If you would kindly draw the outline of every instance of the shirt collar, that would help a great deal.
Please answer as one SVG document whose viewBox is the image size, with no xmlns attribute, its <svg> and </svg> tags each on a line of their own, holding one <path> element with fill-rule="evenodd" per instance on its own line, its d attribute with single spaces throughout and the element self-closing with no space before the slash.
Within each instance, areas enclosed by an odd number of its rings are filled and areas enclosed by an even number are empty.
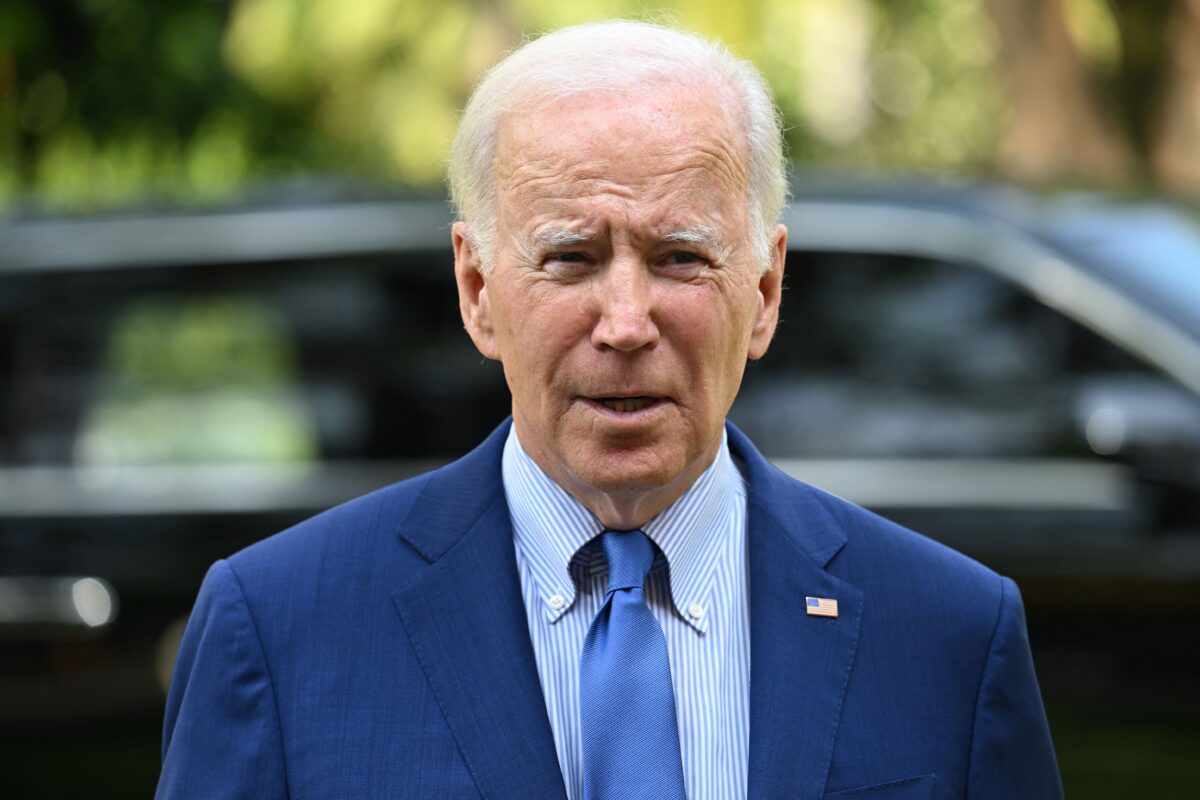
<svg viewBox="0 0 1200 800">
<path fill-rule="evenodd" d="M 502 457 L 502 476 L 517 546 L 528 566 L 548 620 L 553 623 L 573 606 L 577 586 L 571 577 L 571 563 L 578 553 L 605 528 L 587 509 L 542 471 L 521 446 L 514 427 L 510 429 Z M 641 529 L 664 553 L 669 566 L 672 602 L 678 614 L 695 630 L 703 634 L 707 629 L 717 564 L 731 533 L 729 526 L 735 522 L 734 504 L 746 496 L 744 482 L 732 459 L 724 432 L 715 460 L 685 493 Z"/>
</svg>

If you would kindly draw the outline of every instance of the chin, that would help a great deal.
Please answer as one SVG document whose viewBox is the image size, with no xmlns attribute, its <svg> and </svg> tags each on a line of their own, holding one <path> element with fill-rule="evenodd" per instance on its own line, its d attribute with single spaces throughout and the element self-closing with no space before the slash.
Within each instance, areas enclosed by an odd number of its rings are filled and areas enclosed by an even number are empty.
<svg viewBox="0 0 1200 800">
<path fill-rule="evenodd" d="M 683 459 L 672 454 L 665 456 L 660 450 L 656 452 L 654 448 L 646 448 L 649 452 L 639 450 L 600 454 L 571 466 L 577 478 L 592 489 L 608 494 L 654 490 L 668 486 L 680 476 L 687 466 Z"/>
</svg>

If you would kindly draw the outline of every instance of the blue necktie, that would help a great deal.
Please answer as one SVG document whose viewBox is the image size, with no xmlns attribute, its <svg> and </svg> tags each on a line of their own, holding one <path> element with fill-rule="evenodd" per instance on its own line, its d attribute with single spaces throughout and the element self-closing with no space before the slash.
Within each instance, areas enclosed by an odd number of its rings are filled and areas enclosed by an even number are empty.
<svg viewBox="0 0 1200 800">
<path fill-rule="evenodd" d="M 646 604 L 643 582 L 654 560 L 654 547 L 642 531 L 605 531 L 600 541 L 607 560 L 609 577 L 606 598 L 590 627 L 581 654 L 580 699 L 584 786 L 584 800 L 686 800 L 676 716 L 666 643 L 663 631 Z"/>
</svg>

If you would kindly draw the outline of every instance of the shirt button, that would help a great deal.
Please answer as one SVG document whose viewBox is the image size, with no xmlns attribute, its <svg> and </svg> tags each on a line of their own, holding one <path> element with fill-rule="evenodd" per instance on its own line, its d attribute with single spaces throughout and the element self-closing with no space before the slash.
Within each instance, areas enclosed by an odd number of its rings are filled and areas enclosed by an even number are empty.
<svg viewBox="0 0 1200 800">
<path fill-rule="evenodd" d="M 694 619 L 699 620 L 704 615 L 704 609 L 697 603 L 692 603 L 688 608 L 688 614 Z"/>
<path fill-rule="evenodd" d="M 560 594 L 554 594 L 549 599 L 549 603 L 552 609 L 556 611 L 561 610 L 566 604 L 565 598 Z"/>
</svg>

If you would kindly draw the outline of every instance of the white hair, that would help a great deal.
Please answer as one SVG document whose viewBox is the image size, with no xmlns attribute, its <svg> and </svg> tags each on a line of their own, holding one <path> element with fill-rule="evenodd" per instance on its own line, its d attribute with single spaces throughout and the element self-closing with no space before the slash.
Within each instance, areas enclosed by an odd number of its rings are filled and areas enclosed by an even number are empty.
<svg viewBox="0 0 1200 800">
<path fill-rule="evenodd" d="M 727 87 L 738 102 L 747 146 L 747 204 L 752 248 L 763 272 L 770 266 L 770 232 L 779 218 L 787 193 L 780 117 L 765 80 L 752 64 L 733 55 L 722 45 L 696 35 L 645 22 L 615 20 L 567 27 L 526 43 L 494 66 L 478 84 L 468 103 L 450 149 L 448 175 L 451 198 L 459 216 L 470 228 L 471 238 L 485 271 L 490 267 L 495 225 L 494 159 L 497 128 L 504 113 L 590 91 L 634 89 L 659 82 L 692 85 L 708 82 Z"/>
</svg>

